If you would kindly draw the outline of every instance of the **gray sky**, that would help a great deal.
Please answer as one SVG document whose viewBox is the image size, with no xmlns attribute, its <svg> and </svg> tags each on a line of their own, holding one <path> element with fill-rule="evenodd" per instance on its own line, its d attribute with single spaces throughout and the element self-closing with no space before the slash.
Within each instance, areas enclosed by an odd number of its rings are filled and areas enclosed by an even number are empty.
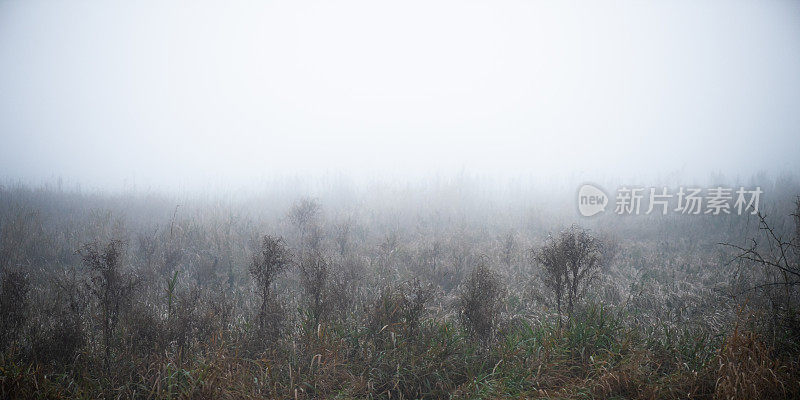
<svg viewBox="0 0 800 400">
<path fill-rule="evenodd" d="M 634 2 L 500 1 L 144 1 L 0 1 L 0 178 L 39 182 L 61 177 L 68 181 L 111 186 L 133 181 L 140 185 L 203 186 L 214 182 L 244 184 L 256 178 L 289 173 L 409 176 L 464 171 L 481 174 L 531 175 L 571 174 L 587 180 L 599 175 L 634 176 L 648 173 L 735 174 L 799 169 L 800 143 L 800 1 L 638 1 Z"/>
</svg>

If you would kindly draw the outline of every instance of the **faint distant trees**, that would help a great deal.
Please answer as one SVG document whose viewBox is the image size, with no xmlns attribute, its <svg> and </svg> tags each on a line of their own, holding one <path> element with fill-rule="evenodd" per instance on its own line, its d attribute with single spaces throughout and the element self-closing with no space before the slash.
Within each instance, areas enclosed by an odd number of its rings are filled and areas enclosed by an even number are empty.
<svg viewBox="0 0 800 400">
<path fill-rule="evenodd" d="M 336 243 L 336 246 L 340 256 L 344 257 L 347 252 L 349 248 L 350 237 L 352 228 L 351 227 L 351 222 L 349 219 L 334 226 L 334 239 Z"/>
<path fill-rule="evenodd" d="M 273 293 L 271 293 L 271 288 L 277 276 L 288 268 L 291 262 L 291 255 L 284 242 L 281 238 L 265 235 L 262 240 L 261 247 L 259 251 L 254 255 L 249 270 L 251 275 L 255 281 L 262 300 L 259 313 L 259 325 L 262 333 L 276 334 L 279 329 L 280 321 L 280 312 L 274 310 L 270 313 L 270 302 L 277 307 L 277 302 Z"/>
<path fill-rule="evenodd" d="M 592 235 L 587 230 L 574 226 L 561 232 L 556 236 L 549 236 L 544 246 L 533 251 L 533 261 L 541 267 L 540 273 L 544 284 L 552 292 L 559 317 L 566 311 L 567 318 L 571 318 L 575 305 L 597 275 L 606 259 L 603 242 Z"/>
<path fill-rule="evenodd" d="M 291 223 L 300 231 L 301 235 L 305 234 L 310 224 L 320 211 L 322 206 L 313 198 L 303 198 L 295 203 L 290 210 L 288 217 Z"/>
<path fill-rule="evenodd" d="M 501 238 L 501 260 L 506 267 L 510 267 L 512 262 L 514 261 L 514 254 L 516 250 L 517 246 L 514 232 L 509 232 Z"/>
</svg>

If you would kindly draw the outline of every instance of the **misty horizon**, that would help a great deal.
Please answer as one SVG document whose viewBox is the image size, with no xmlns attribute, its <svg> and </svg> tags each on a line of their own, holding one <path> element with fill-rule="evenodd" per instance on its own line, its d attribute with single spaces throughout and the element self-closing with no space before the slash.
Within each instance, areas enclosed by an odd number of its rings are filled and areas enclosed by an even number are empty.
<svg viewBox="0 0 800 400">
<path fill-rule="evenodd" d="M 559 3 L 510 1 L 492 5 L 473 1 L 407 2 L 401 5 L 353 1 L 331 4 L 316 2 L 291 3 L 193 2 L 186 9 L 178 3 L 144 2 L 124 4 L 96 1 L 78 2 L 2 1 L 0 7 L 0 179 L 10 182 L 80 185 L 99 189 L 152 188 L 159 190 L 235 190 L 278 178 L 298 176 L 324 180 L 339 176 L 356 181 L 410 181 L 463 175 L 499 179 L 602 181 L 612 179 L 644 185 L 667 175 L 702 182 L 718 175 L 744 180 L 761 172 L 775 176 L 800 168 L 800 41 L 800 3 L 774 1 L 628 2 L 582 6 Z"/>
</svg>

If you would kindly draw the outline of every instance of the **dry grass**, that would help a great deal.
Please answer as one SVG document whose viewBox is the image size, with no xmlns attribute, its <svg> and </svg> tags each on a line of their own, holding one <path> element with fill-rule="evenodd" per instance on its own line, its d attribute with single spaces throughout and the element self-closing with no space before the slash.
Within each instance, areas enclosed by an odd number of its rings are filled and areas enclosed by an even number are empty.
<svg viewBox="0 0 800 400">
<path fill-rule="evenodd" d="M 777 350 L 769 331 L 758 330 L 761 320 L 736 323 L 736 303 L 720 293 L 731 273 L 722 268 L 717 250 L 696 245 L 696 238 L 731 226 L 731 221 L 711 221 L 690 231 L 694 240 L 646 237 L 644 226 L 629 234 L 623 229 L 613 232 L 618 244 L 616 262 L 592 270 L 602 275 L 587 286 L 586 296 L 574 296 L 572 318 L 562 322 L 552 299 L 539 300 L 526 295 L 547 290 L 526 255 L 546 244 L 545 233 L 489 214 L 471 219 L 417 204 L 404 212 L 366 205 L 345 215 L 311 200 L 274 207 L 274 211 L 251 213 L 220 205 L 153 205 L 153 200 L 142 201 L 128 218 L 112 218 L 113 205 L 105 197 L 65 199 L 55 194 L 18 192 L 28 205 L 52 211 L 31 214 L 28 207 L 0 208 L 2 230 L 0 261 L 6 263 L 2 276 L 3 350 L 0 354 L 0 398 L 289 399 L 543 398 L 722 399 L 798 397 L 798 355 L 790 345 Z M 263 329 L 264 314 L 280 322 L 280 329 Z M 128 248 L 112 238 L 136 238 Z"/>
<path fill-rule="evenodd" d="M 763 342 L 755 332 L 741 330 L 737 328 L 727 337 L 719 351 L 715 398 L 728 400 L 741 399 L 761 399 L 798 398 L 800 394 L 800 375 L 796 365 L 797 359 L 794 364 L 787 363 L 773 357 L 772 352 Z"/>
</svg>

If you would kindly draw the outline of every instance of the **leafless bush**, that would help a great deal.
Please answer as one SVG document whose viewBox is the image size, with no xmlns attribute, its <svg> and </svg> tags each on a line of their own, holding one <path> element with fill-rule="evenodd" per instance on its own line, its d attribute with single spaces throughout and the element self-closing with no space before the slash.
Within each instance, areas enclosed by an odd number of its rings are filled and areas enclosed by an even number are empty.
<svg viewBox="0 0 800 400">
<path fill-rule="evenodd" d="M 743 246 L 727 243 L 721 243 L 738 251 L 735 260 L 740 261 L 740 267 L 761 266 L 761 276 L 756 277 L 762 281 L 756 284 L 746 283 L 748 286 L 740 293 L 735 293 L 734 297 L 753 291 L 759 291 L 765 295 L 771 306 L 773 323 L 776 327 L 787 332 L 795 341 L 800 337 L 800 314 L 799 310 L 800 298 L 800 197 L 795 200 L 795 210 L 791 215 L 794 221 L 795 226 L 788 239 L 777 229 L 769 223 L 764 213 L 758 212 L 759 224 L 759 230 L 765 239 L 761 244 L 756 238 L 750 239 L 750 246 Z M 740 274 L 750 269 L 739 270 Z"/>
<path fill-rule="evenodd" d="M 279 303 L 271 289 L 277 276 L 288 268 L 291 263 L 291 255 L 284 242 L 281 238 L 267 235 L 263 237 L 260 251 L 253 256 L 249 271 L 255 281 L 262 300 L 258 316 L 261 332 L 269 337 L 275 337 L 279 331 L 284 315 Z"/>
<path fill-rule="evenodd" d="M 103 335 L 103 343 L 106 368 L 110 369 L 112 341 L 123 307 L 129 304 L 134 284 L 131 278 L 123 274 L 121 263 L 124 251 L 124 242 L 117 240 L 111 240 L 104 247 L 95 241 L 83 247 L 83 259 L 84 265 L 90 268 L 93 274 L 89 284 L 90 292 L 99 303 L 100 311 L 100 323 Z"/>
<path fill-rule="evenodd" d="M 306 253 L 299 264 L 300 280 L 300 286 L 303 290 L 303 294 L 306 310 L 315 325 L 335 317 L 342 318 L 346 317 L 353 303 L 360 275 L 357 265 L 350 260 L 343 262 L 334 262 L 317 251 Z"/>
<path fill-rule="evenodd" d="M 574 396 L 581 393 L 596 397 L 712 397 L 715 387 L 718 398 L 754 397 L 797 398 L 797 346 L 781 351 L 781 344 L 764 333 L 730 333 L 732 300 L 720 298 L 718 283 L 731 271 L 718 267 L 721 254 L 709 250 L 707 235 L 728 227 L 726 222 L 680 226 L 693 231 L 690 239 L 680 230 L 650 235 L 664 221 L 619 219 L 619 226 L 593 219 L 616 234 L 623 250 L 613 266 L 606 262 L 612 252 L 605 236 L 596 236 L 588 254 L 600 261 L 600 268 L 578 269 L 581 284 L 573 297 L 574 313 L 569 329 L 556 330 L 543 321 L 555 313 L 556 298 L 542 281 L 526 286 L 530 271 L 520 269 L 523 250 L 543 227 L 522 222 L 522 213 L 500 217 L 491 209 L 451 207 L 450 199 L 436 211 L 411 202 L 386 209 L 383 197 L 355 212 L 349 203 L 331 209 L 331 215 L 352 217 L 344 225 L 328 225 L 314 212 L 294 229 L 281 201 L 254 209 L 232 209 L 224 204 L 189 204 L 183 219 L 175 222 L 172 201 L 165 201 L 156 217 L 142 214 L 135 199 L 75 196 L 65 208 L 60 197 L 44 193 L 41 200 L 50 202 L 24 231 L 6 224 L 18 215 L 0 191 L 0 246 L 8 250 L 0 256 L 5 271 L 26 271 L 29 284 L 26 315 L 16 306 L 3 308 L 27 319 L 17 328 L 3 320 L 0 328 L 19 331 L 12 347 L 0 352 L 0 389 L 9 382 L 27 391 L 11 398 L 111 397 L 206 398 L 259 397 L 276 398 L 387 397 L 420 398 Z M 573 278 L 571 259 L 584 241 L 577 230 L 568 241 L 557 235 L 530 253 L 541 279 L 547 275 L 540 256 L 547 250 L 567 261 L 560 265 L 561 311 L 567 313 Z M 774 281 L 749 299 L 747 314 L 758 299 L 766 308 L 752 312 L 758 318 L 775 308 L 786 309 L 781 269 L 748 260 L 749 279 L 738 281 L 743 287 Z M 106 212 L 102 226 L 86 215 L 109 206 L 127 209 L 123 235 L 117 237 Z M 756 250 L 766 260 L 781 260 L 778 246 L 772 254 L 763 235 Z M 522 293 L 527 286 L 538 291 L 547 308 L 527 303 Z M 133 237 L 130 253 L 107 239 Z M 263 242 L 264 229 L 291 235 Z M 75 248 L 97 236 L 104 238 L 75 254 Z M 9 294 L 0 278 L 0 303 Z M 231 214 L 242 212 L 241 222 L 233 223 Z M 103 358 L 111 362 L 111 371 L 102 370 Z M 796 232 L 778 224 L 784 236 Z M 129 290 L 133 276 L 138 290 Z"/>
<path fill-rule="evenodd" d="M 301 282 L 307 309 L 315 325 L 318 324 L 325 319 L 331 310 L 332 305 L 329 299 L 330 290 L 329 286 L 330 282 L 330 271 L 328 262 L 318 251 L 304 256 L 299 265 Z"/>
<path fill-rule="evenodd" d="M 589 285 L 596 277 L 605 261 L 602 242 L 593 236 L 587 231 L 576 226 L 572 226 L 555 237 L 551 235 L 544 246 L 537 250 L 533 250 L 533 259 L 541 268 L 541 277 L 545 285 L 553 294 L 559 316 L 562 316 L 564 301 L 566 301 L 566 314 L 569 319 L 572 315 L 575 304 L 582 297 Z"/>
<path fill-rule="evenodd" d="M 500 317 L 502 304 L 501 300 L 505 292 L 505 288 L 498 274 L 490 269 L 485 258 L 482 258 L 466 279 L 459 294 L 460 321 L 471 335 L 484 343 L 488 343 L 493 339 Z"/>
</svg>

